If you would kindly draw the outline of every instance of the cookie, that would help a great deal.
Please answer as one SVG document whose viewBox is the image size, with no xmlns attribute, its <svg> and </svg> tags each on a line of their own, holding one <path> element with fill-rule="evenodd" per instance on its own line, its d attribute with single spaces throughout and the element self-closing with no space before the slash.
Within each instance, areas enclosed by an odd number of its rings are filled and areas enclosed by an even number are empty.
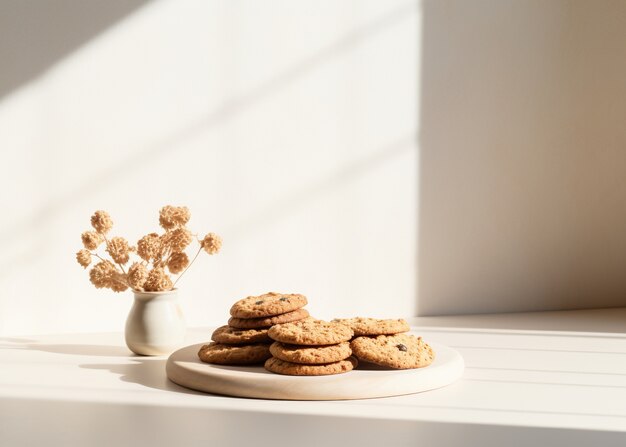
<svg viewBox="0 0 626 447">
<path fill-rule="evenodd" d="M 348 372 L 355 368 L 357 366 L 358 362 L 356 358 L 352 357 L 336 362 L 317 365 L 310 365 L 298 364 L 284 361 L 278 358 L 272 357 L 265 362 L 265 369 L 271 372 L 285 375 L 308 376 L 330 375 Z"/>
<path fill-rule="evenodd" d="M 374 337 L 357 337 L 351 343 L 351 348 L 354 354 L 360 360 L 373 363 L 382 366 L 398 369 L 408 369 L 425 367 L 429 365 L 433 362 L 435 355 L 431 347 L 423 341 L 421 337 L 417 337 L 407 334 L 397 334 L 395 335 L 381 335 Z"/>
<path fill-rule="evenodd" d="M 291 323 L 276 325 L 269 329 L 268 334 L 273 340 L 288 344 L 303 345 L 326 345 L 335 344 L 350 340 L 353 335 L 353 331 L 347 326 L 337 323 L 309 319 Z"/>
<path fill-rule="evenodd" d="M 287 313 L 303 307 L 307 304 L 307 300 L 305 296 L 298 294 L 282 294 L 274 292 L 270 292 L 259 296 L 250 296 L 238 301 L 231 307 L 230 312 L 231 316 L 237 318 L 262 318 Z"/>
<path fill-rule="evenodd" d="M 333 322 L 337 322 L 350 327 L 353 331 L 355 336 L 360 336 L 389 335 L 406 332 L 410 330 L 408 323 L 403 319 L 381 319 L 357 317 L 356 318 L 340 319 L 334 319 Z"/>
<path fill-rule="evenodd" d="M 268 328 L 276 324 L 280 324 L 302 320 L 308 317 L 310 313 L 305 309 L 301 308 L 293 311 L 282 314 L 269 317 L 257 318 L 239 318 L 231 317 L 228 321 L 228 325 L 234 328 L 248 329 L 257 328 Z"/>
<path fill-rule="evenodd" d="M 245 365 L 261 363 L 271 357 L 268 344 L 232 345 L 213 342 L 207 345 L 203 345 L 198 352 L 199 357 L 202 362 L 226 365 Z"/>
<path fill-rule="evenodd" d="M 271 341 L 267 333 L 267 329 L 239 329 L 228 326 L 221 326 L 214 331 L 211 338 L 215 342 L 225 344 L 236 344 L 267 343 Z"/>
<path fill-rule="evenodd" d="M 349 358 L 352 353 L 349 342 L 346 341 L 335 345 L 319 346 L 312 346 L 308 347 L 302 346 L 285 344 L 278 342 L 274 342 L 270 347 L 270 351 L 273 356 L 283 361 L 300 364 L 322 364 L 336 362 Z"/>
</svg>

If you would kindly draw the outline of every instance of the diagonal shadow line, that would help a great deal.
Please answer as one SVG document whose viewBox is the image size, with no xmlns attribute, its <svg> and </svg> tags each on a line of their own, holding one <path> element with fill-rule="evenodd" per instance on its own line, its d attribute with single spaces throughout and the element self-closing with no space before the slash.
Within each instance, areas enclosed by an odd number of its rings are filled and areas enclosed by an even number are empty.
<svg viewBox="0 0 626 447">
<path fill-rule="evenodd" d="M 330 174 L 314 184 L 299 189 L 284 198 L 278 200 L 261 210 L 251 215 L 244 220 L 224 229 L 224 234 L 230 234 L 231 238 L 243 234 L 246 228 L 253 228 L 256 232 L 275 220 L 299 207 L 305 207 L 305 202 L 309 202 L 339 186 L 344 185 L 364 174 L 372 168 L 380 166 L 385 162 L 413 149 L 417 138 L 417 132 L 411 132 L 372 154 Z M 8 275 L 11 270 L 28 261 L 39 250 L 35 248 L 0 264 L 0 278 Z"/>
<path fill-rule="evenodd" d="M 113 180 L 129 175 L 139 166 L 145 167 L 149 163 L 168 152 L 174 144 L 179 144 L 191 140 L 201 132 L 219 123 L 230 119 L 285 88 L 303 77 L 314 69 L 372 38 L 417 13 L 417 4 L 411 2 L 361 26 L 297 64 L 259 85 L 248 92 L 226 101 L 216 109 L 202 116 L 193 123 L 174 132 L 122 161 L 92 177 L 88 182 L 57 198 L 51 200 L 37 212 L 19 221 L 0 234 L 0 244 L 5 244 L 25 233 L 30 233 L 50 218 L 61 213 L 68 205 L 96 192 Z"/>
<path fill-rule="evenodd" d="M 226 227 L 224 233 L 232 232 L 231 237 L 243 233 L 245 228 L 252 228 L 256 231 L 275 220 L 280 216 L 292 211 L 297 208 L 301 208 L 305 206 L 304 202 L 310 202 L 316 198 L 338 187 L 346 184 L 367 172 L 372 168 L 380 166 L 385 162 L 407 152 L 412 150 L 417 139 L 417 132 L 412 132 L 394 141 L 376 152 L 330 174 L 311 185 L 296 190 L 287 196 L 278 200 L 230 228 Z"/>
<path fill-rule="evenodd" d="M 126 19 L 148 4 L 151 0 L 111 0 L 104 2 L 97 0 L 57 0 L 45 2 L 27 1 L 0 2 L 0 59 L 3 65 L 0 75 L 0 101 L 26 84 L 36 80 L 58 62 L 74 52 L 82 46 Z"/>
</svg>

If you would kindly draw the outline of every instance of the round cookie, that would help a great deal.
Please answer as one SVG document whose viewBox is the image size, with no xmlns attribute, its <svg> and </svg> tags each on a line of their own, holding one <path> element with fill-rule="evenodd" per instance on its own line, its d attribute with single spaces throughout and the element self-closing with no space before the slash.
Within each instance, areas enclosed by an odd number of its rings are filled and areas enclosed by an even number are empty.
<svg viewBox="0 0 626 447">
<path fill-rule="evenodd" d="M 198 356 L 202 362 L 226 365 L 245 365 L 261 363 L 271 357 L 269 350 L 269 345 L 265 344 L 237 345 L 229 345 L 213 342 L 207 345 L 203 345 L 198 352 Z"/>
<path fill-rule="evenodd" d="M 296 322 L 277 325 L 273 326 L 269 329 L 268 334 L 273 340 L 288 344 L 303 345 L 329 345 L 351 340 L 354 332 L 348 327 L 337 323 L 309 319 Z"/>
<path fill-rule="evenodd" d="M 353 331 L 355 336 L 360 336 L 389 335 L 406 332 L 410 331 L 410 327 L 404 319 L 381 319 L 357 317 L 356 318 L 340 319 L 334 319 L 333 322 L 337 322 L 350 327 Z"/>
<path fill-rule="evenodd" d="M 231 316 L 237 318 L 259 318 L 272 316 L 287 313 L 303 307 L 307 304 L 307 300 L 305 296 L 298 294 L 282 294 L 274 292 L 270 292 L 259 296 L 250 296 L 240 300 L 233 304 L 230 310 Z"/>
<path fill-rule="evenodd" d="M 336 362 L 317 365 L 306 365 L 287 362 L 274 357 L 272 357 L 265 362 L 265 370 L 279 374 L 301 376 L 314 376 L 338 374 L 348 372 L 355 368 L 357 366 L 358 362 L 356 358 L 352 357 Z"/>
<path fill-rule="evenodd" d="M 231 317 L 228 321 L 228 325 L 234 328 L 246 329 L 261 328 L 268 328 L 276 324 L 280 324 L 302 320 L 309 317 L 309 312 L 305 309 L 301 308 L 293 311 L 282 314 L 269 317 L 257 318 L 239 318 Z"/>
<path fill-rule="evenodd" d="M 433 362 L 435 355 L 431 347 L 423 341 L 421 337 L 417 337 L 407 334 L 396 334 L 394 335 L 380 335 L 376 337 L 358 337 L 351 341 L 351 348 L 354 354 L 360 360 L 373 363 L 379 365 L 397 369 L 408 369 L 425 367 L 429 365 Z"/>
<path fill-rule="evenodd" d="M 271 341 L 267 333 L 267 329 L 240 329 L 228 326 L 221 326 L 214 331 L 211 338 L 214 342 L 226 344 L 235 344 L 233 345 L 256 343 L 266 343 Z"/>
<path fill-rule="evenodd" d="M 341 361 L 349 357 L 352 353 L 349 342 L 346 341 L 335 345 L 319 346 L 311 346 L 309 347 L 285 344 L 278 342 L 274 342 L 270 347 L 270 351 L 273 356 L 281 360 L 292 363 L 301 364 L 323 364 Z"/>
</svg>

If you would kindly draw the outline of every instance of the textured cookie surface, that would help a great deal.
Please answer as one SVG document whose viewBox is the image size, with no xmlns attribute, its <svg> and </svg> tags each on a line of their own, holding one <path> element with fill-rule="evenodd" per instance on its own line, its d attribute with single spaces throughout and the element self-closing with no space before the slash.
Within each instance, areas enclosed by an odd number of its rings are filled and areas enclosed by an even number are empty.
<svg viewBox="0 0 626 447">
<path fill-rule="evenodd" d="M 285 375 L 308 376 L 330 375 L 344 373 L 350 371 L 356 367 L 359 362 L 353 357 L 349 357 L 348 359 L 326 364 L 314 365 L 307 365 L 288 362 L 272 357 L 265 362 L 265 369 L 272 372 Z"/>
<path fill-rule="evenodd" d="M 335 345 L 319 346 L 302 346 L 285 344 L 278 342 L 274 342 L 270 347 L 270 351 L 273 356 L 283 361 L 300 364 L 320 364 L 336 362 L 349 358 L 352 353 L 349 342 L 343 342 Z"/>
<path fill-rule="evenodd" d="M 257 318 L 239 318 L 231 317 L 228 321 L 228 325 L 235 328 L 249 329 L 254 328 L 268 328 L 276 324 L 280 324 L 302 320 L 308 317 L 310 313 L 305 309 L 301 308 L 293 311 L 282 314 L 269 317 Z"/>
<path fill-rule="evenodd" d="M 263 343 L 271 342 L 271 339 L 269 338 L 267 329 L 239 329 L 228 326 L 223 326 L 216 329 L 213 333 L 211 339 L 216 342 L 226 344 L 240 344 Z"/>
<path fill-rule="evenodd" d="M 331 321 L 340 323 L 350 327 L 353 331 L 355 336 L 362 336 L 367 335 L 371 336 L 378 335 L 389 335 L 406 332 L 410 330 L 408 323 L 403 319 L 381 319 L 357 317 L 356 318 L 340 319 L 335 319 Z"/>
<path fill-rule="evenodd" d="M 307 304 L 307 300 L 305 296 L 298 294 L 282 294 L 274 292 L 269 293 L 257 296 L 250 296 L 238 301 L 231 307 L 230 312 L 231 316 L 237 318 L 258 318 L 272 316 L 287 313 L 303 307 Z"/>
<path fill-rule="evenodd" d="M 347 326 L 337 323 L 309 319 L 296 322 L 277 325 L 270 328 L 268 334 L 273 340 L 288 344 L 303 345 L 326 345 L 335 344 L 350 340 L 353 335 L 353 331 Z"/>
<path fill-rule="evenodd" d="M 374 337 L 358 337 L 351 341 L 351 348 L 355 356 L 361 360 L 392 368 L 401 369 L 408 369 L 424 367 L 432 363 L 434 359 L 435 355 L 431 347 L 423 341 L 421 337 L 417 337 L 407 334 L 398 334 L 394 335 L 381 335 Z"/>
<path fill-rule="evenodd" d="M 227 365 L 245 365 L 261 363 L 271 357 L 268 344 L 234 345 L 229 345 L 213 342 L 207 345 L 203 345 L 198 352 L 199 357 L 203 362 Z"/>
</svg>

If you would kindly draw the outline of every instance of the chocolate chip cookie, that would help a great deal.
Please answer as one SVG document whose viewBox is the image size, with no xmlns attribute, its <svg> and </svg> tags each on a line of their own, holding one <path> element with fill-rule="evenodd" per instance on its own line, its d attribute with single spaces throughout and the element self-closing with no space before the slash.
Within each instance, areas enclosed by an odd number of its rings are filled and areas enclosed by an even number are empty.
<svg viewBox="0 0 626 447">
<path fill-rule="evenodd" d="M 235 328 L 247 329 L 256 328 L 268 328 L 276 324 L 281 324 L 295 321 L 299 321 L 309 317 L 309 312 L 305 309 L 301 308 L 293 311 L 282 314 L 269 317 L 257 318 L 239 318 L 231 317 L 228 321 L 228 325 Z"/>
<path fill-rule="evenodd" d="M 298 294 L 284 294 L 273 292 L 257 296 L 250 296 L 238 301 L 231 307 L 230 312 L 231 316 L 237 318 L 260 318 L 278 315 L 293 311 L 303 307 L 307 304 L 307 300 L 305 296 Z"/>
<path fill-rule="evenodd" d="M 347 326 L 338 323 L 328 322 L 320 320 L 303 320 L 296 322 L 277 325 L 270 328 L 268 334 L 273 340 L 288 344 L 303 345 L 326 345 L 335 344 L 350 340 L 353 335 L 353 331 Z"/>
<path fill-rule="evenodd" d="M 226 365 L 246 365 L 262 363 L 271 357 L 268 344 L 232 345 L 212 342 L 201 347 L 198 353 L 199 358 L 202 362 Z"/>
<path fill-rule="evenodd" d="M 336 362 L 318 365 L 307 365 L 288 362 L 272 357 L 265 362 L 265 369 L 272 372 L 285 375 L 308 376 L 330 375 L 348 372 L 355 368 L 359 362 L 354 357 L 350 357 L 347 359 Z"/>
<path fill-rule="evenodd" d="M 214 341 L 218 343 L 239 345 L 243 344 L 260 343 L 268 343 L 272 341 L 269 337 L 266 329 L 240 329 L 228 326 L 221 326 L 214 331 L 211 338 Z"/>
<path fill-rule="evenodd" d="M 417 337 L 407 334 L 397 334 L 395 335 L 381 335 L 374 337 L 358 337 L 351 341 L 351 348 L 354 354 L 359 360 L 397 369 L 408 369 L 425 367 L 431 364 L 435 358 L 435 354 L 430 346 L 423 341 L 421 337 Z"/>
<path fill-rule="evenodd" d="M 286 344 L 275 342 L 270 346 L 270 351 L 273 356 L 281 360 L 292 363 L 303 364 L 322 364 L 336 362 L 349 358 L 352 353 L 349 342 L 346 341 L 335 345 L 319 346 L 302 346 Z"/>
<path fill-rule="evenodd" d="M 408 323 L 403 319 L 381 319 L 357 317 L 356 318 L 338 319 L 331 320 L 350 327 L 354 332 L 354 336 L 360 336 L 389 335 L 406 332 L 410 330 Z"/>
</svg>

